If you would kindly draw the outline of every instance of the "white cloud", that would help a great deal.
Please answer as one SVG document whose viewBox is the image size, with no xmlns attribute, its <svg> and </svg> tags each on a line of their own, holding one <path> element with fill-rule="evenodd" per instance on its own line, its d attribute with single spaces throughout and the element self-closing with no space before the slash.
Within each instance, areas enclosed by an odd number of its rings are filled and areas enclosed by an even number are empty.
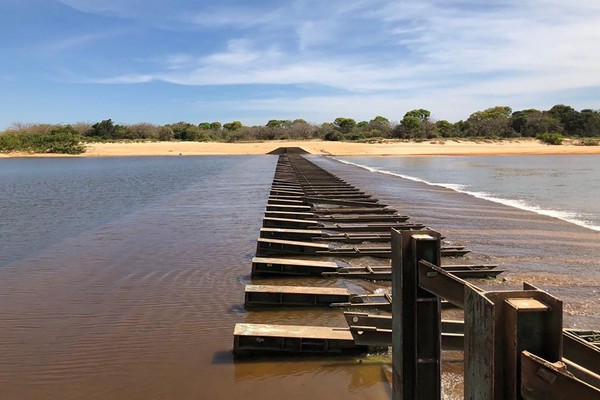
<svg viewBox="0 0 600 400">
<path fill-rule="evenodd" d="M 441 119 L 459 120 L 468 117 L 457 111 L 466 109 L 475 110 L 478 106 L 474 100 L 467 98 L 459 98 L 451 104 L 444 100 L 431 96 L 406 97 L 398 96 L 372 94 L 374 95 L 349 95 L 315 96 L 300 98 L 293 98 L 281 97 L 266 99 L 253 99 L 241 101 L 237 100 L 218 102 L 198 102 L 193 106 L 198 112 L 215 113 L 226 108 L 231 115 L 244 116 L 252 116 L 244 118 L 244 124 L 264 125 L 267 120 L 273 118 L 290 119 L 301 118 L 314 123 L 330 122 L 340 116 L 352 118 L 358 120 L 369 120 L 378 115 L 387 116 L 390 120 L 398 122 L 407 110 L 418 108 L 426 108 L 434 111 L 434 117 Z"/>
<path fill-rule="evenodd" d="M 221 50 L 208 54 L 178 53 L 166 56 L 163 66 L 150 73 L 138 74 L 134 72 L 99 81 L 113 83 L 131 83 L 162 81 L 183 85 L 233 85 L 237 84 L 286 85 L 314 84 L 323 87 L 331 87 L 350 94 L 343 97 L 336 96 L 308 97 L 304 99 L 243 102 L 247 107 L 280 107 L 317 113 L 322 108 L 364 110 L 386 109 L 395 110 L 420 102 L 448 118 L 465 118 L 465 106 L 471 112 L 499 101 L 514 106 L 558 96 L 559 91 L 600 87 L 600 52 L 595 51 L 600 40 L 597 23 L 600 19 L 600 3 L 588 0 L 565 2 L 554 0 L 512 0 L 481 2 L 435 0 L 390 2 L 381 0 L 334 0 L 327 2 L 297 0 L 267 11 L 257 8 L 218 8 L 193 14 L 187 21 L 201 26 L 245 28 L 244 36 L 238 31 Z M 297 40 L 290 45 L 290 38 Z"/>
<path fill-rule="evenodd" d="M 286 12 L 284 8 L 267 9 L 263 8 L 252 8 L 248 6 L 212 6 L 208 7 L 204 7 L 200 10 L 191 12 L 185 11 L 179 12 L 179 19 L 184 22 L 190 23 L 198 27 L 215 28 L 239 28 L 266 27 L 275 24 L 279 26 L 286 22 Z"/>
</svg>

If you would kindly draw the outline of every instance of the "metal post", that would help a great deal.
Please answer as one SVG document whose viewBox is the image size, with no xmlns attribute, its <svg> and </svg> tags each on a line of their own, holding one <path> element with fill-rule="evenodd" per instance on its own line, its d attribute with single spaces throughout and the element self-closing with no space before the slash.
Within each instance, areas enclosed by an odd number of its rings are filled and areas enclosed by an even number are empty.
<svg viewBox="0 0 600 400">
<path fill-rule="evenodd" d="M 560 361 L 562 354 L 562 302 L 546 293 L 526 284 L 525 290 L 498 292 L 478 292 L 469 287 L 465 287 L 465 399 L 481 400 L 504 399 L 520 399 L 521 378 L 520 373 L 522 351 L 527 350 L 552 362 Z"/>
<path fill-rule="evenodd" d="M 441 398 L 441 315 L 440 298 L 419 287 L 417 266 L 421 259 L 440 267 L 441 256 L 440 233 L 433 231 L 422 231 L 416 232 L 392 230 L 392 293 L 395 301 L 392 303 L 393 323 L 392 345 L 393 349 L 393 400 L 435 400 Z"/>
</svg>

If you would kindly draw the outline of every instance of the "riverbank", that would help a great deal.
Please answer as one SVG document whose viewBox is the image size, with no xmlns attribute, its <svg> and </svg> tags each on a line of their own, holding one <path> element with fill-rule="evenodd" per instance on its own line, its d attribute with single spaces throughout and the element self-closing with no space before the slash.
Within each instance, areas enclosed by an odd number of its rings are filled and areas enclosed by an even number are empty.
<svg viewBox="0 0 600 400">
<path fill-rule="evenodd" d="M 600 154 L 600 146 L 583 146 L 566 143 L 558 146 L 547 145 L 533 139 L 516 139 L 499 141 L 437 140 L 419 142 L 413 141 L 388 141 L 376 143 L 337 142 L 316 140 L 296 141 L 276 141 L 233 143 L 205 142 L 138 142 L 92 143 L 86 145 L 86 152 L 75 157 L 139 156 L 200 155 L 253 155 L 266 154 L 280 147 L 299 147 L 312 154 L 323 155 L 403 156 L 434 155 L 534 155 L 567 154 Z M 0 158 L 13 157 L 65 157 L 65 155 L 47 154 L 9 153 L 11 154 L 0 154 Z"/>
</svg>

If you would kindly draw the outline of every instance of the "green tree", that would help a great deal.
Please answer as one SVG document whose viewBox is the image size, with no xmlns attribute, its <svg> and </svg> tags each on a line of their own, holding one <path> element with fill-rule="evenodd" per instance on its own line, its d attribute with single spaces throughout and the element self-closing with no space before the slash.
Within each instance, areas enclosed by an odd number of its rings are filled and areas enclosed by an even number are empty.
<svg viewBox="0 0 600 400">
<path fill-rule="evenodd" d="M 415 110 L 408 111 L 405 115 L 404 117 L 413 117 L 417 119 L 422 122 L 425 122 L 429 120 L 431 114 L 429 110 L 423 109 L 413 109 Z"/>
<path fill-rule="evenodd" d="M 219 122 L 212 122 L 210 125 L 211 130 L 220 131 L 222 127 L 222 124 Z"/>
<path fill-rule="evenodd" d="M 235 131 L 241 129 L 243 125 L 242 124 L 240 121 L 234 121 L 232 122 L 223 124 L 223 128 L 228 131 Z"/>
<path fill-rule="evenodd" d="M 580 112 L 584 120 L 583 127 L 583 135 L 587 137 L 600 136 L 600 112 L 597 110 L 585 109 Z"/>
<path fill-rule="evenodd" d="M 376 130 L 381 132 L 385 134 L 386 136 L 390 131 L 392 126 L 391 125 L 390 121 L 386 118 L 382 116 L 376 116 L 376 117 L 369 121 L 369 129 L 372 130 Z"/>
<path fill-rule="evenodd" d="M 430 115 L 430 111 L 423 109 L 415 109 L 409 111 L 405 114 L 398 127 L 394 131 L 394 136 L 405 138 L 434 138 L 437 134 L 434 124 L 429 121 Z"/>
<path fill-rule="evenodd" d="M 201 138 L 200 129 L 196 126 L 190 123 L 182 121 L 175 123 L 167 126 L 172 129 L 173 133 L 173 139 L 177 140 L 186 141 L 196 141 Z"/>
<path fill-rule="evenodd" d="M 163 141 L 169 141 L 173 140 L 174 136 L 174 132 L 171 128 L 167 126 L 164 126 L 159 129 L 158 136 L 158 140 Z"/>
<path fill-rule="evenodd" d="M 46 149 L 43 151 L 49 153 L 72 154 L 79 154 L 85 152 L 85 148 L 81 143 L 81 137 L 77 131 L 70 125 L 57 125 L 51 129 L 48 136 L 44 140 Z"/>
<path fill-rule="evenodd" d="M 445 138 L 454 137 L 459 136 L 460 131 L 456 125 L 451 123 L 446 120 L 439 120 L 435 122 L 435 128 L 439 135 Z"/>
<path fill-rule="evenodd" d="M 549 132 L 562 133 L 563 127 L 559 120 L 547 112 L 536 111 L 528 114 L 525 120 L 525 123 L 522 129 L 521 134 L 528 137 L 535 137 L 541 134 Z"/>
<path fill-rule="evenodd" d="M 350 132 L 356 126 L 356 122 L 355 120 L 350 118 L 339 117 L 334 120 L 334 124 L 340 132 L 346 133 Z"/>
<path fill-rule="evenodd" d="M 123 126 L 114 124 L 111 119 L 107 119 L 92 125 L 90 129 L 86 132 L 86 136 L 95 137 L 103 139 L 112 140 L 123 138 L 126 128 Z"/>
<path fill-rule="evenodd" d="M 512 137 L 516 135 L 515 131 L 511 126 L 511 122 L 510 118 L 512 114 L 512 108 L 505 106 L 496 106 L 482 111 L 478 111 L 472 114 L 471 115 L 466 122 L 464 128 L 467 136 L 478 137 Z"/>
<path fill-rule="evenodd" d="M 270 128 L 285 128 L 289 127 L 292 123 L 292 121 L 288 120 L 269 120 L 266 126 Z"/>
<path fill-rule="evenodd" d="M 564 134 L 572 136 L 578 136 L 583 135 L 585 122 L 584 118 L 580 113 L 570 106 L 560 104 L 552 107 L 549 111 L 549 113 L 560 121 L 564 129 Z"/>
<path fill-rule="evenodd" d="M 515 131 L 519 133 L 523 133 L 523 130 L 526 124 L 528 117 L 533 114 L 540 113 L 540 111 L 536 109 L 525 109 L 527 110 L 516 111 L 512 113 L 511 118 L 511 126 Z"/>
</svg>

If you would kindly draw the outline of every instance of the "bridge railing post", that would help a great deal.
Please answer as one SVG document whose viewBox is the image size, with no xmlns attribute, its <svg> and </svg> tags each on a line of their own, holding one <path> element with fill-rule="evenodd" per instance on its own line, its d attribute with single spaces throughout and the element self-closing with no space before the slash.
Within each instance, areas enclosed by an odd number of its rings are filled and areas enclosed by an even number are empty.
<svg viewBox="0 0 600 400">
<path fill-rule="evenodd" d="M 560 361 L 562 357 L 562 302 L 554 297 L 526 283 L 523 290 L 482 292 L 465 285 L 465 399 L 489 400 L 498 399 L 521 399 L 521 352 L 528 351 L 550 362 Z"/>
<path fill-rule="evenodd" d="M 418 264 L 421 259 L 440 267 L 441 259 L 441 235 L 434 231 L 399 231 L 392 229 L 392 293 L 394 301 L 392 302 L 393 324 L 392 342 L 393 360 L 393 400 L 432 400 L 441 399 L 441 311 L 440 298 L 419 287 Z"/>
</svg>

